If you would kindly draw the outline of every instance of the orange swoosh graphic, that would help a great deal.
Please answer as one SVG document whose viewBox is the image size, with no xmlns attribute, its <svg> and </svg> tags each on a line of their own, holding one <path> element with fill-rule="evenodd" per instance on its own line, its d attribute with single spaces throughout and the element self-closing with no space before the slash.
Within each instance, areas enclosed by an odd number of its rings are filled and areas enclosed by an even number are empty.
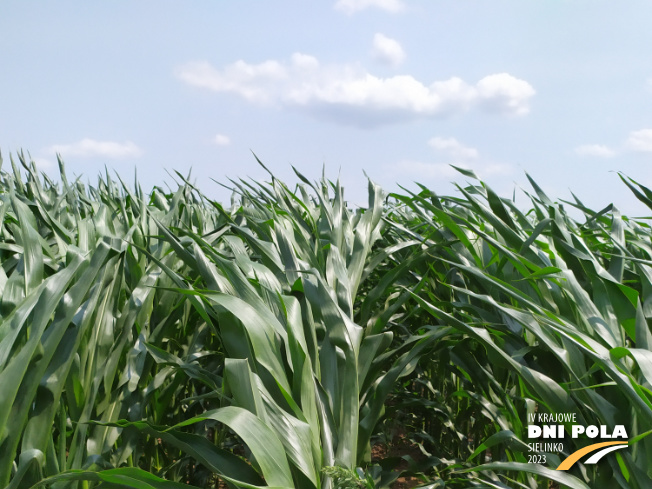
<svg viewBox="0 0 652 489">
<path fill-rule="evenodd" d="M 593 444 L 578 450 L 570 455 L 558 466 L 556 470 L 567 470 L 571 468 L 577 461 L 585 455 L 592 452 L 604 447 L 615 445 L 625 445 L 629 442 L 623 441 L 615 441 L 613 442 L 604 442 Z"/>
</svg>

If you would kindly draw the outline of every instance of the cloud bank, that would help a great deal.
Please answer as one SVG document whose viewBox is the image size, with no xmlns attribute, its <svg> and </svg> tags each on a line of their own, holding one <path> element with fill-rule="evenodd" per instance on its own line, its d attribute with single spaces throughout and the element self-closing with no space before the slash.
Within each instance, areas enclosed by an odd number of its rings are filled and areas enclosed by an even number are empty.
<svg viewBox="0 0 652 489">
<path fill-rule="evenodd" d="M 535 94 L 534 88 L 526 81 L 505 73 L 491 74 L 472 84 L 456 77 L 427 84 L 409 75 L 382 77 L 371 74 L 358 65 L 323 65 L 313 56 L 295 52 L 288 63 L 271 59 L 255 65 L 240 60 L 221 69 L 216 68 L 206 61 L 191 62 L 176 69 L 176 76 L 189 85 L 218 92 L 236 94 L 251 103 L 292 108 L 304 111 L 316 116 L 334 119 L 340 122 L 365 126 L 369 126 L 422 118 L 437 118 L 463 113 L 473 108 L 499 114 L 521 116 L 528 113 L 530 100 Z"/>
<path fill-rule="evenodd" d="M 428 141 L 429 145 L 436 150 L 443 152 L 455 160 L 470 160 L 477 159 L 479 155 L 478 151 L 474 148 L 465 146 L 459 142 L 454 138 L 449 138 L 435 137 Z"/>
<path fill-rule="evenodd" d="M 594 144 L 587 144 L 585 145 L 581 145 L 575 148 L 575 153 L 581 156 L 595 157 L 604 158 L 608 158 L 613 157 L 616 153 L 611 149 L 604 145 Z"/>
<path fill-rule="evenodd" d="M 460 173 L 453 166 L 473 171 L 482 178 L 490 176 L 506 176 L 512 174 L 514 169 L 511 165 L 481 158 L 478 150 L 463 144 L 453 137 L 432 137 L 427 144 L 438 153 L 437 160 L 433 161 L 406 159 L 401 160 L 385 168 L 386 173 L 398 178 L 412 177 L 419 181 L 424 179 L 434 181 L 451 181 L 460 177 Z"/>
<path fill-rule="evenodd" d="M 119 159 L 137 157 L 141 155 L 142 151 L 135 143 L 128 141 L 122 143 L 111 141 L 100 141 L 88 138 L 85 138 L 77 142 L 68 144 L 56 144 L 48 148 L 48 152 L 55 152 L 66 156 L 89 157 L 104 157 L 114 159 Z"/>
<path fill-rule="evenodd" d="M 349 15 L 350 15 L 368 8 L 377 8 L 392 13 L 398 13 L 405 9 L 403 2 L 399 0 L 338 0 L 335 4 L 334 8 Z"/>
<path fill-rule="evenodd" d="M 460 172 L 447 163 L 432 162 L 411 160 L 401 160 L 386 170 L 397 177 L 395 178 L 411 176 L 419 182 L 420 179 L 450 181 L 461 176 Z M 454 166 L 474 171 L 481 178 L 485 178 L 491 176 L 506 176 L 513 173 L 513 169 L 510 165 L 498 163 L 486 163 L 482 164 L 476 163 L 472 164 L 468 163 L 454 163 Z"/>
</svg>

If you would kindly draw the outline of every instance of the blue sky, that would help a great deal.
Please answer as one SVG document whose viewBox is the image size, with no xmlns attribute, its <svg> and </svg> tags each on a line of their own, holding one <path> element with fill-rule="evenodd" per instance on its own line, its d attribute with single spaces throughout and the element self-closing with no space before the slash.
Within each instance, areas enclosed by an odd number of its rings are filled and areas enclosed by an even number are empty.
<svg viewBox="0 0 652 489">
<path fill-rule="evenodd" d="M 255 162 L 252 151 L 279 177 L 294 183 L 292 165 L 311 178 L 318 178 L 324 164 L 328 178 L 340 178 L 352 203 L 366 201 L 364 172 L 390 191 L 417 181 L 442 193 L 456 192 L 449 182 L 467 180 L 450 169 L 451 164 L 473 169 L 501 194 L 510 195 L 515 187 L 526 187 L 525 171 L 555 198 L 570 199 L 570 189 L 592 208 L 614 203 L 631 216 L 650 213 L 629 194 L 615 172 L 619 171 L 652 186 L 652 3 L 645 1 L 562 0 L 422 1 L 385 0 L 277 1 L 273 2 L 165 1 L 46 2 L 6 0 L 0 4 L 0 146 L 4 159 L 21 149 L 28 151 L 43 171 L 56 176 L 56 152 L 63 156 L 69 173 L 93 182 L 105 166 L 131 181 L 135 167 L 145 188 L 173 181 L 166 171 L 191 172 L 204 193 L 225 200 L 229 194 L 210 179 L 228 183 L 228 178 L 266 179 L 267 175 Z"/>
</svg>

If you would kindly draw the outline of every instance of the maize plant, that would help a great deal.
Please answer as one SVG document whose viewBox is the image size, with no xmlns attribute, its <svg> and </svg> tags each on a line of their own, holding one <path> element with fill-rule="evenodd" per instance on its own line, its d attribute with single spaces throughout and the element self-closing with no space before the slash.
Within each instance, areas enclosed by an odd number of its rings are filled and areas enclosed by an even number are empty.
<svg viewBox="0 0 652 489">
<path fill-rule="evenodd" d="M 387 487 L 406 474 L 427 487 L 493 487 L 649 488 L 652 405 L 651 390 L 652 249 L 647 221 L 624 217 L 611 205 L 595 213 L 579 201 L 555 203 L 533 182 L 527 210 L 498 195 L 466 169 L 463 174 L 477 182 L 459 187 L 459 197 L 441 197 L 428 190 L 387 195 L 370 181 L 368 206 L 356 210 L 347 205 L 339 182 L 312 182 L 296 171 L 299 183 L 293 190 L 270 173 L 269 183 L 233 181 L 230 206 L 210 199 L 181 174 L 175 191 L 154 188 L 149 193 L 106 174 L 93 186 L 69 181 L 60 161 L 61 182 L 54 183 L 21 155 L 8 172 L 0 171 L 0 479 L 1 487 L 114 488 L 234 487 L 331 488 L 342 484 Z M 534 413 L 574 413 L 582 424 L 625 425 L 631 445 L 594 465 L 578 463 L 568 472 L 554 470 L 562 458 L 586 444 L 586 439 L 569 439 L 561 453 L 546 452 L 547 464 L 528 463 L 527 420 Z M 402 439 L 420 452 L 418 459 L 377 459 L 380 442 L 393 443 L 387 427 L 402 423 Z M 652 191 L 622 175 L 623 182 L 652 209 Z"/>
</svg>

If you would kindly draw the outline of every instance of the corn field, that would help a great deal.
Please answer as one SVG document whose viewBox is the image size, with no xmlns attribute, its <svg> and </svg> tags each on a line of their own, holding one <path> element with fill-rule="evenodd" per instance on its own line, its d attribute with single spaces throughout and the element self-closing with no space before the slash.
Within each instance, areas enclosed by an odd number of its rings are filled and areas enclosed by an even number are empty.
<svg viewBox="0 0 652 489">
<path fill-rule="evenodd" d="M 462 169 L 458 196 L 439 196 L 427 188 L 387 194 L 370 180 L 366 208 L 348 206 L 341 185 L 323 178 L 315 183 L 296 172 L 300 184 L 291 188 L 271 174 L 267 182 L 234 181 L 231 204 L 216 203 L 180 174 L 175 191 L 155 187 L 149 192 L 106 174 L 93 186 L 69 180 L 60 160 L 61 181 L 55 183 L 19 154 L 0 175 L 0 488 L 286 488 L 321 489 L 361 487 L 643 489 L 652 487 L 652 299 L 652 232 L 648 220 L 626 218 L 612 204 L 597 212 L 576 201 L 561 203 L 547 196 L 532 180 L 526 208 L 498 195 L 472 173 Z M 564 457 L 588 444 L 587 439 L 566 439 L 563 453 L 546 453 L 547 464 L 528 463 L 528 414 L 572 412 L 583 425 L 625 425 L 630 445 L 593 465 L 579 462 L 569 471 L 554 470 Z M 621 174 L 622 183 L 652 210 L 652 191 Z"/>
</svg>

